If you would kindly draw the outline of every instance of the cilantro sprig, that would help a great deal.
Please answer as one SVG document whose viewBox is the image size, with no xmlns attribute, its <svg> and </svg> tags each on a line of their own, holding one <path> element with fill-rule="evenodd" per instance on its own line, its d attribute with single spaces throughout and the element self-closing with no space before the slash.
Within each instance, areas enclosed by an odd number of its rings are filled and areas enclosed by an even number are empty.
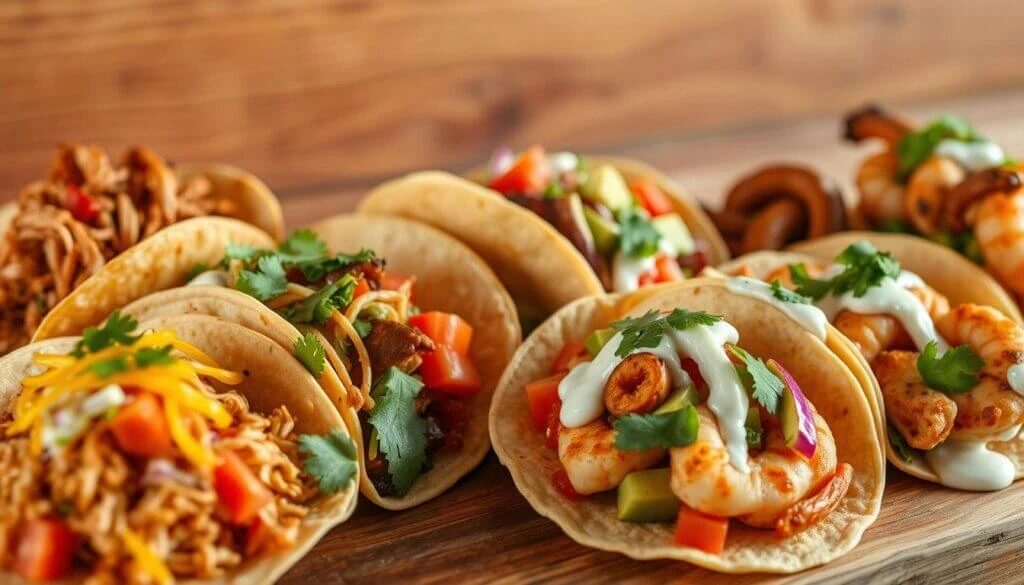
<svg viewBox="0 0 1024 585">
<path fill-rule="evenodd" d="M 373 393 L 375 404 L 369 415 L 369 422 L 377 431 L 380 447 L 386 458 L 391 479 L 399 496 L 408 492 L 426 462 L 426 440 L 427 422 L 416 413 L 414 401 L 423 386 L 421 381 L 403 372 L 396 367 L 390 367 L 374 386 Z"/>
<path fill-rule="evenodd" d="M 139 322 L 129 315 L 122 316 L 119 310 L 113 312 L 103 325 L 99 327 L 86 328 L 82 335 L 82 339 L 78 341 L 70 354 L 80 359 L 88 353 L 95 353 L 117 344 L 130 345 L 134 344 L 140 337 L 131 334 L 136 328 Z"/>
<path fill-rule="evenodd" d="M 298 451 L 306 455 L 303 467 L 304 471 L 317 480 L 320 493 L 333 494 L 345 488 L 353 479 L 357 472 L 357 459 L 356 446 L 352 439 L 338 429 L 333 429 L 329 435 L 319 435 L 303 434 L 298 437 L 299 446 Z"/>
<path fill-rule="evenodd" d="M 302 300 L 284 309 L 281 314 L 289 321 L 295 324 L 315 324 L 320 325 L 325 323 L 334 309 L 340 309 L 348 305 L 352 300 L 357 281 L 352 275 L 345 276 Z"/>
<path fill-rule="evenodd" d="M 266 301 L 282 294 L 286 291 L 288 283 L 286 272 L 280 257 L 273 255 L 266 255 L 259 258 L 257 262 L 257 269 L 253 271 L 245 270 L 240 272 L 236 282 L 236 286 L 238 290 L 261 301 Z"/>
<path fill-rule="evenodd" d="M 890 443 L 895 453 L 906 463 L 912 463 L 914 458 L 914 449 L 909 446 L 905 439 L 891 424 L 887 424 L 887 435 Z"/>
<path fill-rule="evenodd" d="M 899 179 L 904 182 L 918 166 L 930 157 L 939 143 L 945 139 L 952 139 L 969 142 L 976 141 L 983 139 L 971 126 L 968 121 L 960 117 L 947 114 L 938 118 L 930 124 L 921 129 L 907 133 L 896 145 L 896 154 L 899 161 Z"/>
<path fill-rule="evenodd" d="M 936 341 L 929 341 L 918 356 L 917 367 L 924 381 L 929 387 L 947 394 L 954 394 L 967 392 L 978 384 L 979 378 L 977 374 L 984 365 L 984 360 L 977 355 L 971 348 L 965 345 L 949 349 L 943 355 L 939 356 Z"/>
<path fill-rule="evenodd" d="M 772 294 L 777 300 L 788 303 L 795 304 L 810 304 L 811 300 L 810 298 L 782 286 L 781 282 L 777 278 L 770 283 L 770 285 Z"/>
<path fill-rule="evenodd" d="M 886 278 L 897 279 L 901 270 L 900 264 L 889 253 L 876 250 L 873 245 L 866 241 L 859 241 L 847 247 L 836 258 L 836 262 L 846 268 L 841 273 L 827 280 L 821 280 L 810 277 L 804 264 L 789 265 L 790 275 L 797 286 L 796 293 L 817 300 L 831 294 L 836 296 L 852 291 L 855 297 L 861 297 L 871 288 L 878 285 Z"/>
<path fill-rule="evenodd" d="M 632 207 L 628 207 L 619 212 L 617 219 L 620 227 L 620 249 L 623 254 L 633 257 L 646 257 L 654 255 L 658 251 L 660 235 L 644 212 Z"/>
<path fill-rule="evenodd" d="M 750 354 L 738 346 L 729 345 L 729 352 L 743 364 L 744 369 L 738 369 L 745 383 L 751 391 L 752 397 L 773 415 L 777 413 L 779 401 L 785 388 L 783 381 L 770 369 L 763 360 Z"/>
<path fill-rule="evenodd" d="M 143 369 L 160 365 L 169 365 L 175 362 L 175 358 L 171 356 L 172 346 L 167 346 L 160 348 L 142 348 L 131 354 L 119 356 L 91 364 L 88 369 L 101 378 L 107 378 L 120 373 L 124 373 L 130 370 Z"/>
<path fill-rule="evenodd" d="M 326 363 L 326 354 L 325 349 L 314 332 L 311 331 L 304 334 L 293 343 L 293 350 L 296 357 L 314 377 L 319 378 L 323 374 Z"/>
<path fill-rule="evenodd" d="M 722 320 L 722 316 L 712 315 L 702 311 L 691 312 L 684 309 L 677 308 L 667 315 L 663 315 L 654 309 L 640 317 L 628 318 L 609 324 L 621 333 L 622 339 L 615 353 L 619 357 L 627 357 L 638 349 L 658 347 L 664 334 L 669 328 L 681 331 L 690 328 L 698 326 L 709 326 Z"/>
<path fill-rule="evenodd" d="M 616 450 L 641 451 L 656 448 L 669 448 L 691 445 L 696 439 L 699 428 L 699 420 L 697 412 L 692 404 L 684 408 L 662 414 L 630 414 L 618 419 L 612 425 L 616 432 L 615 441 Z"/>
</svg>

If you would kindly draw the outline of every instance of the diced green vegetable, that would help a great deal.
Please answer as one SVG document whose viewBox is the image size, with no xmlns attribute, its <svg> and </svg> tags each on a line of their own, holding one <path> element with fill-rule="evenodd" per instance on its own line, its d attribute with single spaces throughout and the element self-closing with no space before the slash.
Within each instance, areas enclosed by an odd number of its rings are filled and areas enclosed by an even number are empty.
<svg viewBox="0 0 1024 585">
<path fill-rule="evenodd" d="M 670 471 L 667 467 L 634 472 L 627 475 L 618 488 L 618 519 L 622 521 L 635 522 L 667 522 L 676 519 L 681 503 L 670 487 Z"/>
<path fill-rule="evenodd" d="M 588 353 L 595 358 L 599 352 L 616 333 L 617 331 L 612 328 L 605 328 L 603 329 L 596 330 L 587 337 L 584 343 Z"/>
<path fill-rule="evenodd" d="M 588 172 L 586 182 L 579 187 L 582 196 L 593 201 L 601 203 L 608 207 L 613 213 L 633 205 L 633 197 L 623 177 L 613 166 L 605 164 L 596 167 Z"/>
<path fill-rule="evenodd" d="M 614 251 L 618 243 L 620 232 L 619 226 L 615 222 L 602 217 L 599 213 L 588 207 L 584 207 L 583 210 L 586 222 L 593 236 L 595 247 L 598 253 L 603 256 L 608 256 Z"/>
<path fill-rule="evenodd" d="M 695 252 L 695 244 L 691 234 L 685 223 L 679 215 L 675 213 L 662 214 L 652 219 L 651 223 L 661 236 L 671 243 L 681 255 L 687 255 Z"/>
<path fill-rule="evenodd" d="M 681 388 L 674 390 L 655 412 L 655 414 L 660 414 L 675 411 L 686 407 L 690 405 L 696 406 L 699 402 L 699 397 L 694 386 L 691 384 Z"/>
</svg>

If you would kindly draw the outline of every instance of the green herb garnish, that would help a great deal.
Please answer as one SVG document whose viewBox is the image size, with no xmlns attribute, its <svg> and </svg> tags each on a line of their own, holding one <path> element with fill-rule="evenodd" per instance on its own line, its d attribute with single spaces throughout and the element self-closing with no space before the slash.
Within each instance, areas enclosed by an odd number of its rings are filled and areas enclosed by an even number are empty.
<svg viewBox="0 0 1024 585">
<path fill-rule="evenodd" d="M 810 304 L 811 299 L 794 291 L 784 288 L 779 280 L 775 279 L 770 283 L 772 294 L 777 300 L 788 303 L 795 304 Z"/>
<path fill-rule="evenodd" d="M 889 441 L 894 451 L 901 459 L 907 463 L 912 463 L 914 456 L 914 451 L 906 442 L 903 436 L 891 425 L 887 424 L 887 433 Z"/>
<path fill-rule="evenodd" d="M 304 471 L 317 480 L 320 493 L 333 494 L 343 489 L 350 483 L 357 473 L 357 456 L 355 444 L 351 438 L 338 429 L 333 429 L 329 435 L 315 435 L 305 434 L 298 437 L 299 451 L 307 455 L 303 465 Z"/>
<path fill-rule="evenodd" d="M 661 414 L 630 414 L 618 419 L 612 425 L 616 432 L 615 447 L 620 450 L 641 451 L 656 448 L 669 448 L 690 445 L 695 441 L 699 427 L 699 418 L 693 404 L 684 408 Z"/>
<path fill-rule="evenodd" d="M 293 345 L 293 351 L 297 358 L 306 368 L 311 373 L 317 378 L 321 377 L 324 371 L 326 363 L 326 355 L 325 350 L 314 332 L 307 332 L 300 338 L 296 339 Z"/>
<path fill-rule="evenodd" d="M 964 118 L 947 114 L 940 117 L 924 128 L 909 132 L 897 143 L 895 151 L 899 161 L 899 179 L 905 182 L 917 167 L 930 157 L 939 143 L 945 139 L 952 139 L 969 142 L 983 139 Z"/>
<path fill-rule="evenodd" d="M 617 219 L 620 227 L 620 251 L 628 256 L 637 257 L 648 257 L 658 252 L 660 235 L 644 212 L 632 207 L 627 207 L 619 212 Z"/>
<path fill-rule="evenodd" d="M 917 358 L 917 368 L 924 381 L 929 387 L 947 394 L 954 394 L 967 392 L 977 385 L 979 380 L 977 373 L 983 367 L 985 362 L 969 347 L 965 345 L 949 349 L 941 357 L 937 357 L 938 349 L 935 341 L 929 341 Z"/>
<path fill-rule="evenodd" d="M 236 282 L 236 288 L 240 291 L 261 301 L 266 301 L 282 294 L 286 291 L 288 282 L 281 258 L 275 255 L 266 255 L 259 258 L 257 262 L 257 267 L 255 271 L 244 270 L 240 272 Z"/>
<path fill-rule="evenodd" d="M 426 438 L 427 422 L 417 415 L 414 402 L 423 386 L 421 381 L 403 372 L 396 367 L 391 367 L 375 385 L 372 394 L 376 404 L 369 414 L 369 422 L 377 431 L 380 447 L 388 462 L 388 470 L 398 495 L 406 494 L 426 464 Z"/>
<path fill-rule="evenodd" d="M 82 335 L 82 339 L 78 341 L 71 355 L 78 358 L 82 358 L 88 353 L 94 353 L 112 346 L 116 344 L 133 345 L 140 337 L 131 335 L 139 323 L 131 316 L 122 316 L 119 310 L 113 312 L 104 324 L 100 327 L 92 327 L 85 329 Z"/>
<path fill-rule="evenodd" d="M 357 282 L 353 276 L 347 274 L 342 278 L 283 310 L 282 315 L 289 321 L 296 324 L 313 324 L 322 325 L 327 321 L 334 309 L 339 309 L 348 305 L 351 301 Z"/>
<path fill-rule="evenodd" d="M 749 378 L 752 397 L 773 415 L 777 413 L 779 400 L 785 388 L 783 381 L 759 358 L 752 355 L 738 346 L 730 345 L 729 347 L 731 354 L 740 360 L 744 365 Z"/>
<path fill-rule="evenodd" d="M 677 308 L 667 315 L 663 315 L 653 309 L 641 317 L 627 318 L 613 323 L 609 325 L 621 333 L 622 339 L 614 355 L 621 357 L 627 357 L 639 348 L 652 348 L 658 346 L 667 328 L 682 330 L 697 326 L 709 326 L 721 320 L 721 316 L 709 314 L 703 311 L 693 312 Z"/>
<path fill-rule="evenodd" d="M 788 266 L 798 294 L 818 300 L 830 294 L 837 296 L 851 291 L 858 298 L 866 294 L 867 290 L 878 285 L 886 278 L 897 279 L 901 270 L 899 263 L 887 252 L 879 252 L 868 241 L 862 241 L 849 245 L 836 259 L 837 263 L 845 266 L 843 272 L 827 280 L 819 280 L 810 277 L 802 263 Z"/>
</svg>

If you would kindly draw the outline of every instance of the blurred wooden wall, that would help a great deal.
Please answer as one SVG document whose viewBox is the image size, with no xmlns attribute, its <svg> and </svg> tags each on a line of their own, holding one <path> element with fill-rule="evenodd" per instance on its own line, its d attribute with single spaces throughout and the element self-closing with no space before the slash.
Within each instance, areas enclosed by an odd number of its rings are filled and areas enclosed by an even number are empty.
<svg viewBox="0 0 1024 585">
<path fill-rule="evenodd" d="M 0 200 L 12 197 L 23 184 L 44 172 L 57 141 L 96 141 L 118 151 L 132 143 L 147 143 L 174 160 L 226 160 L 258 173 L 284 196 L 363 186 L 408 169 L 436 166 L 459 168 L 481 161 L 495 145 L 537 142 L 580 149 L 608 151 L 741 125 L 815 114 L 838 115 L 847 107 L 869 99 L 902 102 L 1016 86 L 1024 82 L 1024 2 L 1013 0 L 524 0 L 501 2 L 482 0 L 270 0 L 210 2 L 159 0 L 7 0 L 0 4 Z"/>
</svg>

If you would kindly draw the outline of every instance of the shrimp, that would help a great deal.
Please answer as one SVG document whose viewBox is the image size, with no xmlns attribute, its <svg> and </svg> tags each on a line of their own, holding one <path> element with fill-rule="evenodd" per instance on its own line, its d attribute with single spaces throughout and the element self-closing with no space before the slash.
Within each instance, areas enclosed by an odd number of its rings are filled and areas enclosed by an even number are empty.
<svg viewBox="0 0 1024 585">
<path fill-rule="evenodd" d="M 1024 362 L 1024 330 L 1011 319 L 991 308 L 972 304 L 962 304 L 937 321 L 936 325 L 939 332 L 951 346 L 967 345 L 985 362 L 979 373 L 979 383 L 968 392 L 952 394 L 951 398 L 956 402 L 958 412 L 951 438 L 963 440 L 983 440 L 990 439 L 1024 422 L 1024 397 L 1009 386 L 1007 375 L 1010 366 Z"/>
<path fill-rule="evenodd" d="M 560 427 L 558 433 L 558 452 L 560 461 L 574 489 L 579 493 L 585 495 L 602 492 L 616 488 L 629 473 L 649 468 L 664 458 L 665 450 L 656 448 L 644 451 L 632 451 L 620 450 L 615 447 L 615 437 L 616 433 L 605 418 L 602 417 L 583 426 L 572 428 Z"/>
<path fill-rule="evenodd" d="M 983 255 L 987 268 L 997 276 L 1006 287 L 1019 294 L 1024 294 L 1024 190 L 1019 189 L 1011 193 L 997 193 L 988 196 L 977 205 L 975 214 L 974 233 Z"/>
<path fill-rule="evenodd" d="M 917 367 L 918 353 L 907 351 L 884 351 L 872 363 L 872 368 L 882 391 L 887 418 L 912 448 L 929 451 L 950 436 L 957 414 L 957 403 L 948 396 L 927 386 L 921 377 Z"/>
<path fill-rule="evenodd" d="M 903 221 L 908 220 L 904 203 L 905 188 L 897 179 L 899 164 L 896 156 L 891 150 L 870 156 L 863 161 L 854 180 L 861 195 L 859 209 L 872 224 L 876 225 L 893 220 Z"/>
<path fill-rule="evenodd" d="M 779 425 L 765 425 L 765 451 L 749 457 L 749 472 L 742 472 L 732 465 L 715 417 L 704 405 L 697 408 L 700 423 L 697 440 L 689 446 L 670 448 L 671 470 L 671 489 L 686 505 L 705 513 L 725 517 L 737 517 L 742 523 L 761 528 L 776 526 L 778 520 L 788 517 L 786 513 L 808 496 L 828 490 L 823 490 L 837 472 L 837 452 L 834 437 L 825 420 L 814 410 L 814 419 L 817 436 L 817 447 L 812 459 L 806 459 L 785 444 Z M 835 497 L 834 505 L 844 494 Z"/>
<path fill-rule="evenodd" d="M 943 227 L 945 205 L 951 191 L 964 180 L 966 173 L 963 167 L 953 160 L 942 156 L 932 156 L 916 168 L 911 176 L 904 195 L 904 213 L 914 227 L 923 234 L 930 235 L 939 233 Z"/>
<path fill-rule="evenodd" d="M 851 341 L 869 362 L 885 350 L 900 347 L 912 347 L 912 341 L 900 322 L 893 316 L 885 314 L 862 314 L 849 311 L 841 311 L 832 324 Z M 918 298 L 933 320 L 938 319 L 949 311 L 949 303 L 945 296 L 929 286 L 912 287 L 907 290 Z"/>
<path fill-rule="evenodd" d="M 779 280 L 781 286 L 791 289 L 797 288 L 792 278 L 789 265 L 778 266 L 779 267 L 765 274 L 763 280 L 770 283 L 776 280 Z M 805 262 L 804 265 L 808 275 L 813 278 L 819 277 L 826 273 L 829 269 L 831 265 L 824 263 L 809 263 Z"/>
</svg>

